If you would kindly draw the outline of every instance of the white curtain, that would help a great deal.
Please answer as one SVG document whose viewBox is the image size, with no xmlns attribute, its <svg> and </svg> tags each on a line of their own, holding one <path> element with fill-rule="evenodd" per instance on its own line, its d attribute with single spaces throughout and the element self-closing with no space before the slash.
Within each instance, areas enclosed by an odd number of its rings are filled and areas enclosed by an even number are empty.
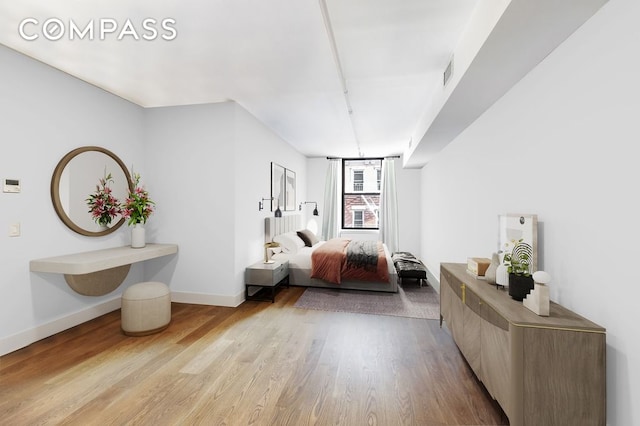
<svg viewBox="0 0 640 426">
<path fill-rule="evenodd" d="M 398 251 L 399 247 L 398 231 L 396 182 L 395 169 L 395 160 L 392 158 L 384 158 L 382 165 L 381 188 L 381 195 L 379 217 L 379 230 L 380 240 L 386 244 L 391 253 Z"/>
<path fill-rule="evenodd" d="M 324 204 L 324 208 L 322 226 L 322 239 L 327 241 L 338 236 L 338 192 L 340 176 L 340 167 L 341 163 L 339 159 L 331 159 L 328 166 L 325 183 Z"/>
</svg>

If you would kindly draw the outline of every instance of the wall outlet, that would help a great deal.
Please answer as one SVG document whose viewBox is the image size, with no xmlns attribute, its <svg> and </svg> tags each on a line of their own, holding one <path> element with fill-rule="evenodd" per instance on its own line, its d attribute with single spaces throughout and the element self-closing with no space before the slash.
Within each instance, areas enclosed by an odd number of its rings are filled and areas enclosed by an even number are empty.
<svg viewBox="0 0 640 426">
<path fill-rule="evenodd" d="M 9 230 L 9 236 L 12 237 L 16 237 L 20 236 L 21 232 L 20 231 L 20 223 L 14 223 L 10 225 Z"/>
</svg>

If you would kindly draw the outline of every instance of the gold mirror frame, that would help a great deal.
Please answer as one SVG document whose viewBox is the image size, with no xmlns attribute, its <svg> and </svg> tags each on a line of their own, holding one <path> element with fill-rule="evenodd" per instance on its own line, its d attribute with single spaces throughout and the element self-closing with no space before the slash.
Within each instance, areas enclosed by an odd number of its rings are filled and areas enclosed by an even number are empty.
<svg viewBox="0 0 640 426">
<path fill-rule="evenodd" d="M 84 146 L 73 150 L 66 154 L 59 162 L 54 171 L 52 178 L 50 192 L 54 208 L 58 216 L 66 226 L 75 232 L 84 236 L 97 237 L 107 235 L 113 232 L 125 223 L 125 219 L 123 218 L 105 230 L 96 232 L 85 229 L 77 225 L 67 214 L 62 203 L 60 196 L 60 183 L 63 172 L 70 161 L 80 154 L 91 151 L 95 151 L 100 152 L 108 156 L 116 162 L 120 167 L 126 178 L 129 191 L 132 192 L 134 188 L 132 183 L 131 176 L 127 168 L 120 158 L 112 152 L 104 148 L 96 146 Z"/>
</svg>

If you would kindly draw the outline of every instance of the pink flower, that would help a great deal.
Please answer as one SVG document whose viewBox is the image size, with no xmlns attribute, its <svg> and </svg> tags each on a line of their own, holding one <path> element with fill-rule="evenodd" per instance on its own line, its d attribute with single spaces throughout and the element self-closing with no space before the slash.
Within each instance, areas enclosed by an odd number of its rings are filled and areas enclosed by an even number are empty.
<svg viewBox="0 0 640 426">
<path fill-rule="evenodd" d="M 129 195 L 121 207 L 122 215 L 128 220 L 128 224 L 131 225 L 139 223 L 145 223 L 149 216 L 154 212 L 153 208 L 154 202 L 149 198 L 149 194 L 143 187 L 139 185 L 141 175 L 133 173 L 132 176 L 132 181 L 134 189 Z"/>
<path fill-rule="evenodd" d="M 99 179 L 99 185 L 96 185 L 96 191 L 85 200 L 89 208 L 89 212 L 96 223 L 103 225 L 107 225 L 111 223 L 114 218 L 121 213 L 119 202 L 112 194 L 112 189 L 108 186 L 113 180 L 110 173 L 103 178 Z"/>
</svg>

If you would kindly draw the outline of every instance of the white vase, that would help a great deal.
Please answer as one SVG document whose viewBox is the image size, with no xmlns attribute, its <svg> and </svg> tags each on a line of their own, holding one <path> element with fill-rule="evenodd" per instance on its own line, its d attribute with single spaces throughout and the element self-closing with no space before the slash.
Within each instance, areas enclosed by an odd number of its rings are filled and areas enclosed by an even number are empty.
<svg viewBox="0 0 640 426">
<path fill-rule="evenodd" d="M 504 264 L 501 263 L 497 268 L 496 271 L 496 276 L 495 283 L 502 286 L 507 287 L 508 287 L 509 283 L 509 278 L 508 267 Z"/>
<path fill-rule="evenodd" d="M 485 273 L 485 278 L 488 284 L 496 284 L 496 275 L 497 269 L 500 264 L 499 259 L 499 254 L 497 253 L 493 253 L 492 256 L 492 260 L 490 265 L 487 269 Z"/>
<path fill-rule="evenodd" d="M 145 239 L 145 229 L 143 224 L 138 223 L 133 226 L 131 233 L 131 248 L 142 248 L 146 246 Z"/>
</svg>

